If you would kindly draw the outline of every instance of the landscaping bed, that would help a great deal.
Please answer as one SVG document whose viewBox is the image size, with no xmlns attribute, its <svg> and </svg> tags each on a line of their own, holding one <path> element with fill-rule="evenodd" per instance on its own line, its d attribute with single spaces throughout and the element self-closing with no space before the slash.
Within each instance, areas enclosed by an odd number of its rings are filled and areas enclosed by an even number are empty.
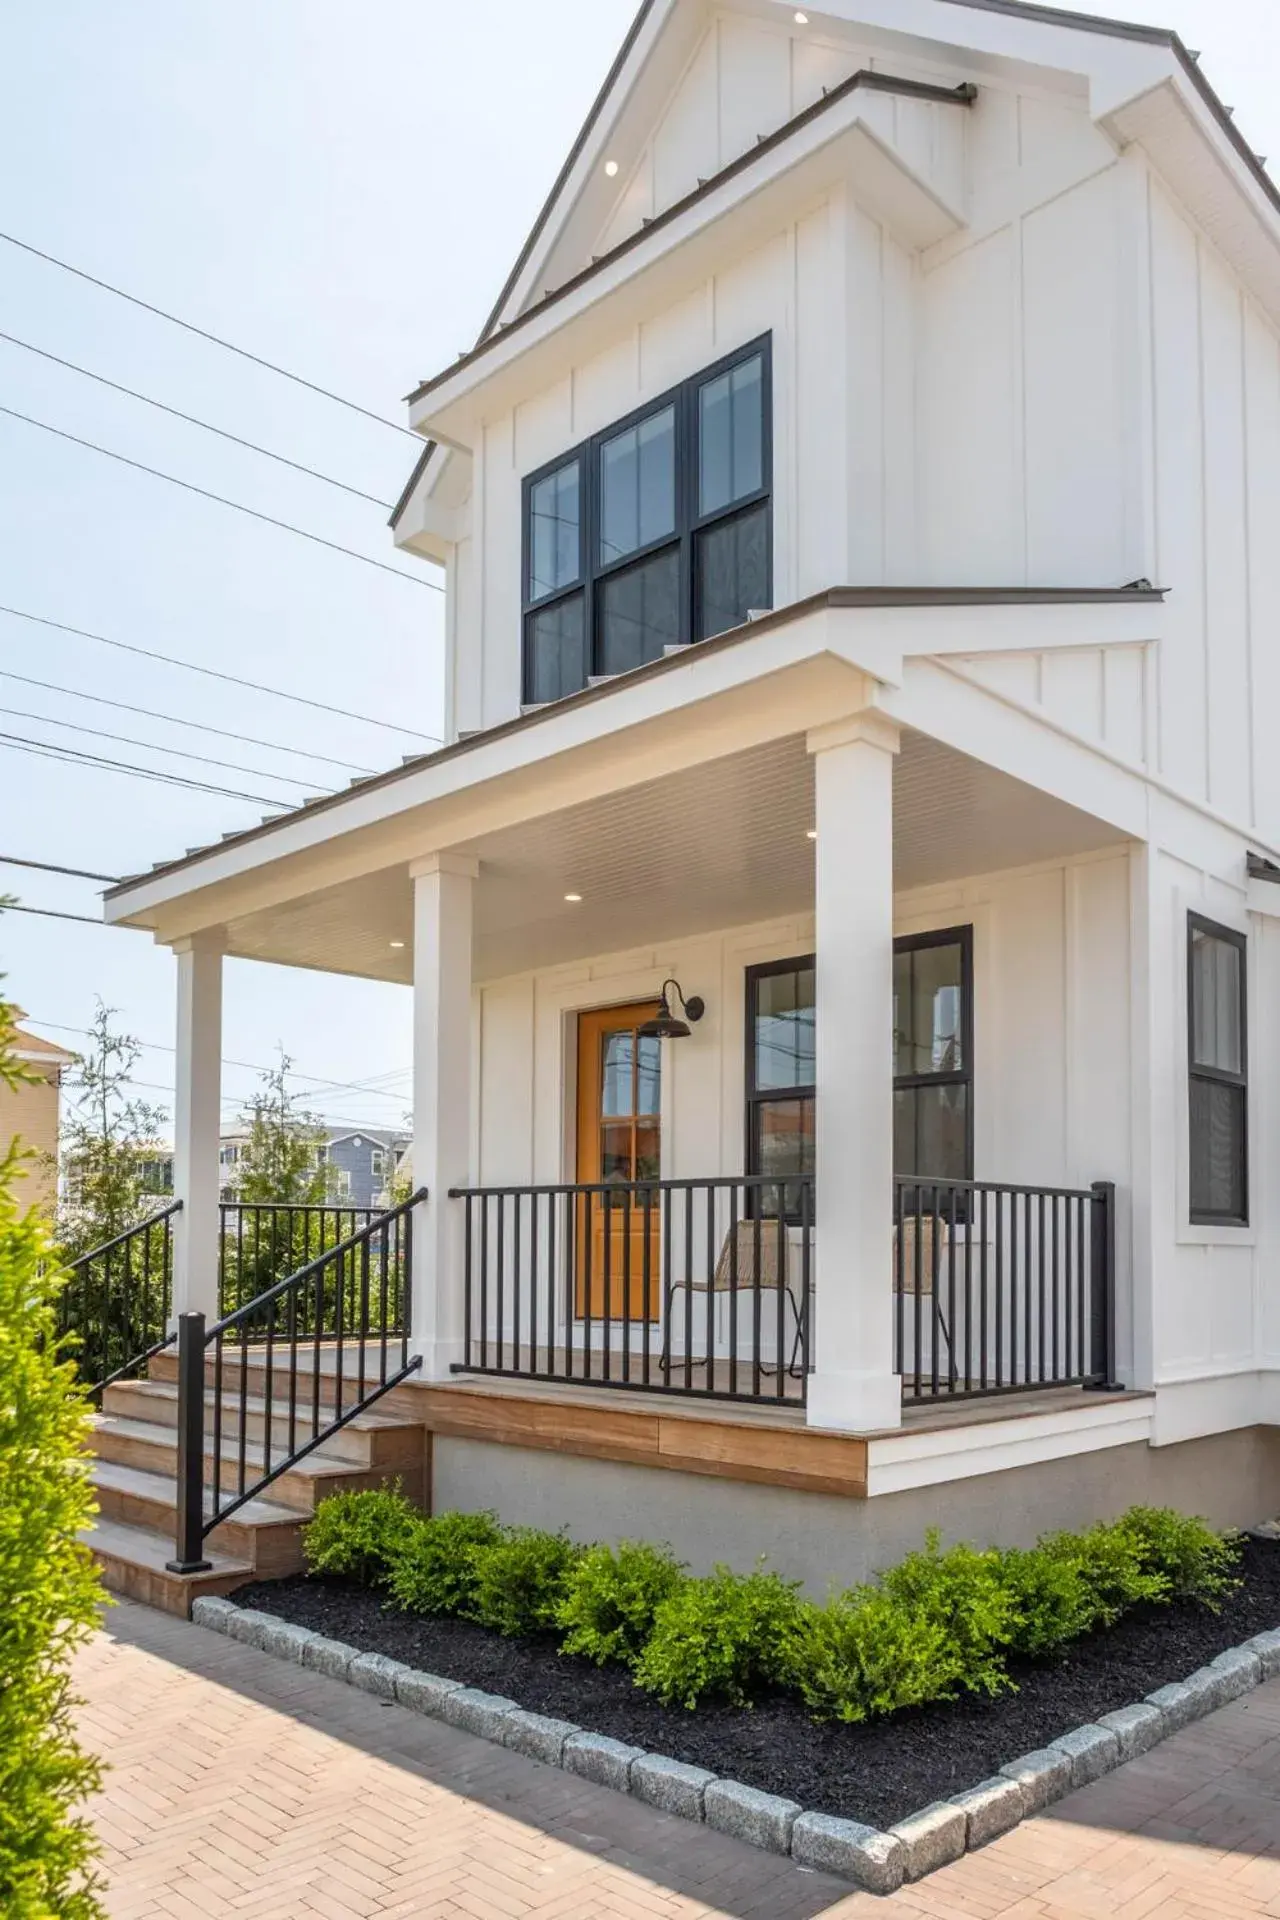
<svg viewBox="0 0 1280 1920">
<path fill-rule="evenodd" d="M 310 1575 L 243 1587 L 233 1599 L 364 1650 L 513 1699 L 523 1706 L 801 1803 L 804 1807 L 885 1829 L 923 1806 L 983 1781 L 1008 1762 L 1194 1671 L 1218 1654 L 1280 1624 L 1280 1541 L 1245 1541 L 1238 1588 L 1224 1597 L 1217 1612 L 1189 1600 L 1135 1608 L 1109 1628 L 1080 1637 L 1045 1661 L 1010 1660 L 1009 1674 L 1017 1690 L 904 1710 L 859 1724 L 816 1723 L 795 1693 L 766 1688 L 749 1708 L 705 1700 L 694 1712 L 667 1706 L 635 1685 L 627 1668 L 560 1653 L 555 1631 L 509 1637 L 465 1619 L 390 1611 L 382 1594 L 345 1577 Z"/>
</svg>

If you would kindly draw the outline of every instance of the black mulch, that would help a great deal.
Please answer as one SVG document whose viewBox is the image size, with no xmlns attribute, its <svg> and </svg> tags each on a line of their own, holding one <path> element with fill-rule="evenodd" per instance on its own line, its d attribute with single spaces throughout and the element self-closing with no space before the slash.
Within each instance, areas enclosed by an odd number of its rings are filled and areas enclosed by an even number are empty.
<svg viewBox="0 0 1280 1920">
<path fill-rule="evenodd" d="M 552 1635 L 512 1641 L 462 1621 L 425 1619 L 384 1611 L 380 1599 L 346 1582 L 300 1576 L 241 1588 L 234 1599 L 367 1650 L 515 1699 L 519 1704 L 795 1800 L 806 1807 L 883 1826 L 988 1777 L 1006 1762 L 1190 1672 L 1254 1634 L 1280 1625 L 1280 1543 L 1249 1540 L 1243 1560 L 1244 1585 L 1216 1615 L 1187 1604 L 1135 1613 L 1112 1630 L 1083 1639 L 1054 1665 L 1020 1665 L 1015 1672 L 1018 1691 L 991 1701 L 978 1698 L 907 1712 L 868 1726 L 816 1726 L 791 1696 L 767 1696 L 749 1710 L 706 1706 L 693 1713 L 665 1708 L 634 1686 L 625 1671 L 559 1655 Z"/>
</svg>

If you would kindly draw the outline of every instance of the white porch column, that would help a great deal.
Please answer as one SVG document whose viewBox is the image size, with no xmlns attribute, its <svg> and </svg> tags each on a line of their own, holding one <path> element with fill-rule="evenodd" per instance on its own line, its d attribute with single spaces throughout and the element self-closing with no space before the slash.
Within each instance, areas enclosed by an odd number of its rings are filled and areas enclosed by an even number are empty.
<svg viewBox="0 0 1280 1920">
<path fill-rule="evenodd" d="M 174 1222 L 173 1318 L 185 1311 L 203 1311 L 210 1324 L 219 1317 L 218 1284 L 220 1089 L 222 1009 L 222 940 L 220 934 L 193 936 L 174 945 L 178 971 L 174 1129 L 174 1197 L 184 1203 Z"/>
<path fill-rule="evenodd" d="M 463 1206 L 447 1197 L 450 1189 L 469 1184 L 471 1135 L 471 1030 L 473 894 L 478 871 L 476 862 L 441 852 L 414 864 L 410 870 L 414 888 L 414 1103 L 413 1182 L 428 1190 L 428 1199 L 415 1215 L 411 1352 L 422 1355 L 422 1378 L 447 1381 L 452 1363 L 463 1359 Z"/>
<path fill-rule="evenodd" d="M 893 1259 L 892 952 L 893 928 L 892 776 L 899 730 L 871 709 L 808 733 L 807 745 L 814 756 L 816 805 L 816 1119 L 814 1363 L 808 1394 L 809 1424 L 855 1431 L 898 1426 L 901 1420 L 901 1386 L 893 1364 Z"/>
</svg>

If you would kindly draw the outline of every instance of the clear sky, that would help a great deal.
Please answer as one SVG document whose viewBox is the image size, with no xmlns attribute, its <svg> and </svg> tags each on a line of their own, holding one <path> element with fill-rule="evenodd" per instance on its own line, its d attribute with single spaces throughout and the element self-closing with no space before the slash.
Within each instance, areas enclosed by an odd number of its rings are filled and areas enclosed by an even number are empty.
<svg viewBox="0 0 1280 1920">
<path fill-rule="evenodd" d="M 53 0 L 0 11 L 0 228 L 395 420 L 408 389 L 470 344 L 600 83 L 632 12 L 632 0 L 454 0 L 218 0 L 217 5 Z M 0 734 L 68 745 L 278 801 L 344 783 L 348 770 L 281 750 L 296 747 L 366 768 L 390 764 L 423 742 L 350 717 L 374 715 L 431 736 L 440 730 L 442 604 L 435 570 L 394 554 L 382 509 L 210 437 L 0 340 L 0 403 L 404 569 L 406 582 L 195 497 L 0 413 L 0 604 L 306 695 L 341 712 L 309 711 L 0 613 Z M 196 340 L 0 241 L 0 329 L 391 502 L 415 457 L 411 441 Z M 224 1053 L 229 1115 L 281 1042 L 312 1081 L 296 1083 L 333 1120 L 397 1125 L 409 1100 L 408 991 L 232 961 L 227 970 Z M 0 851 L 120 875 L 258 819 L 262 802 L 195 792 L 35 756 L 0 740 Z M 100 994 L 149 1047 L 139 1074 L 162 1105 L 172 1081 L 173 959 L 141 935 L 13 914 L 0 919 L 0 959 L 11 993 L 49 1037 L 74 1046 Z M 1124 17 L 1177 28 L 1255 146 L 1280 165 L 1280 0 L 1125 0 Z M 31 905 L 97 914 L 93 884 L 0 868 L 0 885 Z M 15 674 L 261 738 L 267 748 L 226 740 L 23 683 Z M 58 719 L 237 763 L 233 771 L 67 730 Z"/>
</svg>

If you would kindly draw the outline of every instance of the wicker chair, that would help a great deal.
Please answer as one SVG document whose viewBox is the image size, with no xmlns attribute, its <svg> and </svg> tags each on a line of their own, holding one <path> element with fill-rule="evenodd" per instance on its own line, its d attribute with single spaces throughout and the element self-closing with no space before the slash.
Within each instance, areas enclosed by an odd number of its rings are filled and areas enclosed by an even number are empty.
<svg viewBox="0 0 1280 1920">
<path fill-rule="evenodd" d="M 743 1219 L 727 1232 L 710 1284 L 704 1278 L 673 1282 L 667 1293 L 663 1348 L 658 1365 L 665 1371 L 670 1370 L 670 1308 L 676 1293 L 686 1292 L 690 1309 L 694 1294 L 754 1293 L 758 1284 L 760 1291 L 776 1291 L 781 1287 L 791 1311 L 794 1330 L 787 1372 L 798 1378 L 798 1362 L 803 1341 L 803 1315 L 792 1284 L 795 1259 L 789 1232 L 784 1224 L 780 1234 L 776 1220 Z M 690 1360 L 693 1366 L 706 1366 L 706 1358 Z M 760 1372 L 773 1373 L 777 1368 L 762 1366 Z M 759 1253 L 759 1273 L 757 1282 L 757 1248 Z"/>
</svg>

